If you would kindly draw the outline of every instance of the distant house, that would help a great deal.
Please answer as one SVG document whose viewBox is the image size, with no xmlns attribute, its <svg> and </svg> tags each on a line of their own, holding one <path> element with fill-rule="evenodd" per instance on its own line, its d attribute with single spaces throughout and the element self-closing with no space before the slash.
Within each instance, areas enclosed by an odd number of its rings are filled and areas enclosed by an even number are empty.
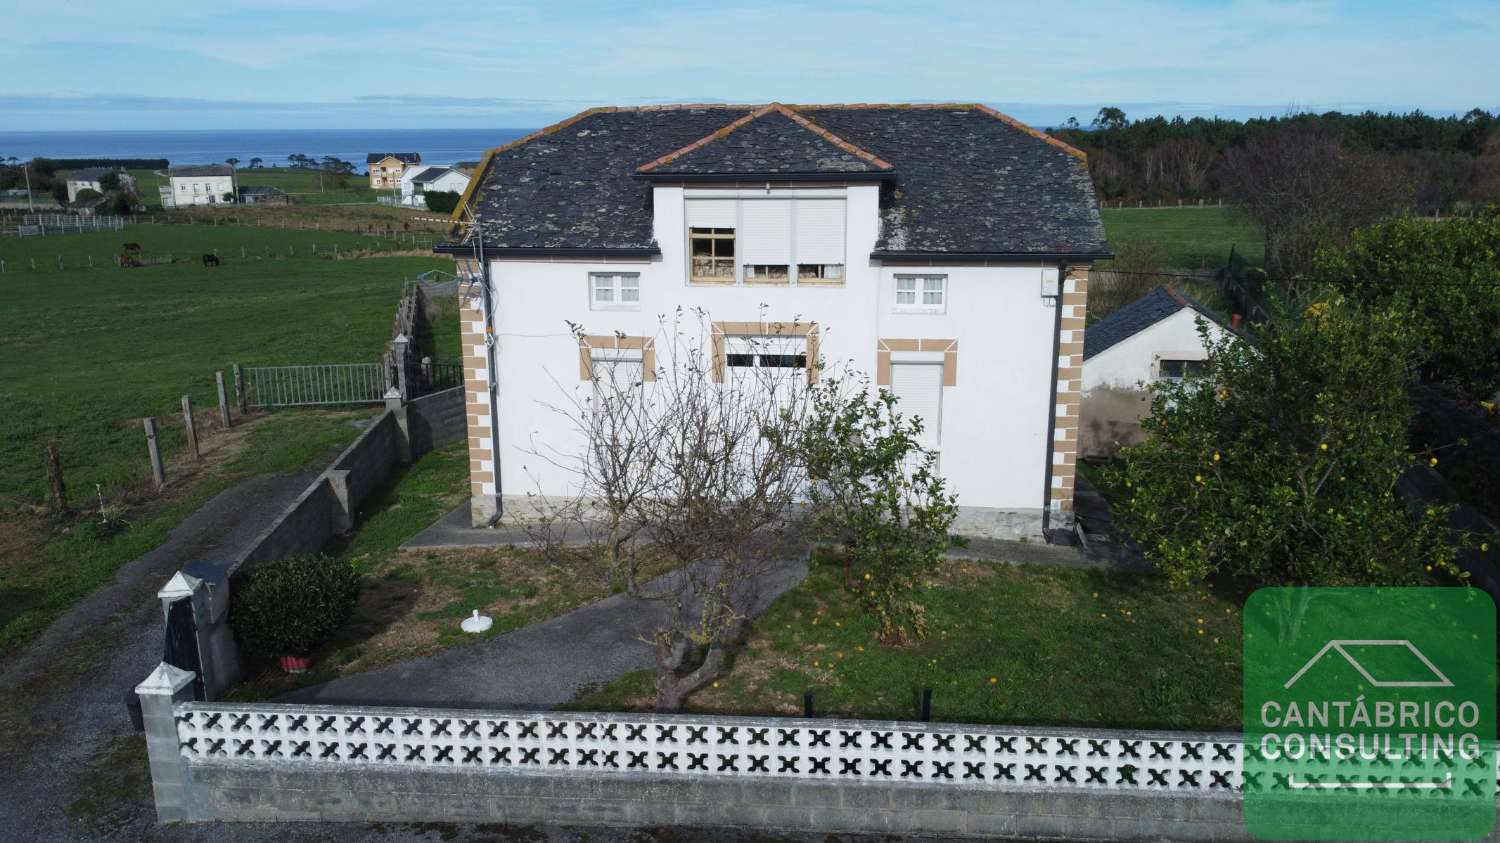
<svg viewBox="0 0 1500 843">
<path fill-rule="evenodd" d="M 426 207 L 425 192 L 446 191 L 462 194 L 467 187 L 471 177 L 452 167 L 433 166 L 424 168 L 410 168 L 402 175 L 400 205 L 421 208 Z"/>
<path fill-rule="evenodd" d="M 109 173 L 116 173 L 122 185 L 133 192 L 135 183 L 131 176 L 115 168 L 107 167 L 92 167 L 74 171 L 68 174 L 66 185 L 69 204 L 76 201 L 79 193 L 84 190 L 91 190 L 102 194 L 104 190 L 100 180 Z"/>
<path fill-rule="evenodd" d="M 287 205 L 291 204 L 289 195 L 285 191 L 269 186 L 248 186 L 239 188 L 238 193 L 241 205 Z"/>
<path fill-rule="evenodd" d="M 406 170 L 421 163 L 420 153 L 410 152 L 389 153 L 389 152 L 367 153 L 367 163 L 370 187 L 374 189 L 392 189 L 400 186 L 402 177 Z"/>
<path fill-rule="evenodd" d="M 230 165 L 189 165 L 173 167 L 168 170 L 170 186 L 161 191 L 163 208 L 232 203 L 234 191 L 233 178 L 234 170 Z"/>
<path fill-rule="evenodd" d="M 1120 446 L 1142 440 L 1140 421 L 1150 412 L 1150 384 L 1162 380 L 1192 378 L 1200 372 L 1208 353 L 1196 326 L 1200 319 L 1208 323 L 1209 336 L 1218 341 L 1227 331 L 1222 317 L 1170 286 L 1161 286 L 1085 329 L 1082 377 L 1081 432 L 1081 453 L 1094 456 L 1110 455 Z"/>
<path fill-rule="evenodd" d="M 80 216 L 91 217 L 103 212 L 108 200 L 105 196 L 100 195 L 86 198 L 77 199 L 68 203 L 68 210 Z"/>
</svg>

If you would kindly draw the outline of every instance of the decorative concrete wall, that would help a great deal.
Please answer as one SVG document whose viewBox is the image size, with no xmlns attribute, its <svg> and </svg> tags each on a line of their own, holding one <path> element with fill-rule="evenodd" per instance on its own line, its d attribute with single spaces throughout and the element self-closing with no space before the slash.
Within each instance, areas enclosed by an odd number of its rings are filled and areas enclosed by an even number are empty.
<svg viewBox="0 0 1500 843">
<path fill-rule="evenodd" d="M 167 700 L 175 717 L 151 721 L 151 759 L 171 798 L 157 804 L 162 820 L 278 820 L 535 822 L 754 827 L 766 830 L 1188 840 L 1247 840 L 1240 818 L 1240 741 L 1235 735 L 1011 728 L 914 723 L 695 716 L 528 713 L 396 708 L 203 704 L 169 700 L 181 681 L 142 686 L 143 710 L 158 711 Z"/>
</svg>

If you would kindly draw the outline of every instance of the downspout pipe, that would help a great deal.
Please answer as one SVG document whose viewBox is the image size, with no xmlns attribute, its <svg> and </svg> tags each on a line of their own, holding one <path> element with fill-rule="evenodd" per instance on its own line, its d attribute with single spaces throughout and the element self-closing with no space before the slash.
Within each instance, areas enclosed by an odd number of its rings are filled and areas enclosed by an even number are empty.
<svg viewBox="0 0 1500 843">
<path fill-rule="evenodd" d="M 1042 529 L 1045 540 L 1049 543 L 1053 542 L 1050 522 L 1054 469 L 1053 455 L 1056 424 L 1057 389 L 1059 370 L 1061 324 L 1063 311 L 1063 296 L 1067 271 L 1065 262 L 1057 263 L 1057 284 L 1054 305 L 1054 325 L 1049 386 L 1049 401 L 1047 407 L 1047 430 L 1044 454 L 1044 486 L 1042 502 Z"/>
</svg>

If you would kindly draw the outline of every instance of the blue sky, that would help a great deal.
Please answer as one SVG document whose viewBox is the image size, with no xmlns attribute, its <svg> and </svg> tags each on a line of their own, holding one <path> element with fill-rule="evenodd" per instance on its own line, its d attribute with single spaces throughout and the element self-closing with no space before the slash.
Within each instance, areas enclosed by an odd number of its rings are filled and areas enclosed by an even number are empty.
<svg viewBox="0 0 1500 843">
<path fill-rule="evenodd" d="M 110 0 L 0 0 L 7 35 L 0 44 L 0 130 L 119 129 L 535 127 L 593 105 L 683 101 L 765 102 L 978 101 L 995 105 L 1024 120 L 1048 126 L 1075 114 L 1085 120 L 1102 104 L 1120 105 L 1130 114 L 1277 114 L 1292 109 L 1500 110 L 1500 10 L 1494 0 L 1467 2 L 1368 0 L 1309 2 L 1145 2 L 1141 0 L 941 3 L 828 0 L 814 4 L 720 0 L 705 2 L 364 3 L 342 0 L 153 0 L 147 8 Z"/>
</svg>

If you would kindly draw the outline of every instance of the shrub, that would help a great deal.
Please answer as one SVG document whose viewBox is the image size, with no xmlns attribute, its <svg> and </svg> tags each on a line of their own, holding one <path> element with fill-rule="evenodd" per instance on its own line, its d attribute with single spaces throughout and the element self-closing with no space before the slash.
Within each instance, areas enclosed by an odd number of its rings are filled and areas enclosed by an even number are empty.
<svg viewBox="0 0 1500 843">
<path fill-rule="evenodd" d="M 450 213 L 456 208 L 461 197 L 458 192 L 450 191 L 430 191 L 425 193 L 427 209 L 437 213 Z"/>
<path fill-rule="evenodd" d="M 830 377 L 815 389 L 803 446 L 810 478 L 808 531 L 812 538 L 842 545 L 846 588 L 856 595 L 863 609 L 878 621 L 880 640 L 894 645 L 925 636 L 924 609 L 918 600 L 923 578 L 935 569 L 953 540 L 947 532 L 956 515 L 956 497 L 947 493 L 943 479 L 936 473 L 936 455 L 919 445 L 922 421 L 899 414 L 897 397 L 883 388 L 872 396 L 867 382 L 846 393 L 840 380 Z"/>
<path fill-rule="evenodd" d="M 1409 508 L 1394 495 L 1397 479 L 1416 461 L 1406 448 L 1412 413 L 1406 392 L 1407 367 L 1419 338 L 1402 312 L 1360 308 L 1344 298 L 1333 297 L 1315 302 L 1299 314 L 1278 313 L 1274 323 L 1258 326 L 1254 344 L 1230 336 L 1215 341 L 1200 321 L 1200 332 L 1209 351 L 1202 379 L 1154 384 L 1151 416 L 1142 423 L 1151 438 L 1122 452 L 1123 461 L 1107 473 L 1106 483 L 1124 493 L 1113 507 L 1116 521 L 1174 583 L 1187 584 L 1221 573 L 1257 584 L 1334 585 L 1414 584 L 1429 570 L 1451 571 L 1459 538 L 1446 528 L 1441 507 Z"/>
<path fill-rule="evenodd" d="M 349 562 L 320 555 L 291 558 L 266 564 L 249 571 L 233 591 L 231 623 L 242 649 L 253 658 L 272 658 L 284 655 L 308 656 L 317 644 L 352 614 L 359 590 L 359 577 Z"/>
</svg>

